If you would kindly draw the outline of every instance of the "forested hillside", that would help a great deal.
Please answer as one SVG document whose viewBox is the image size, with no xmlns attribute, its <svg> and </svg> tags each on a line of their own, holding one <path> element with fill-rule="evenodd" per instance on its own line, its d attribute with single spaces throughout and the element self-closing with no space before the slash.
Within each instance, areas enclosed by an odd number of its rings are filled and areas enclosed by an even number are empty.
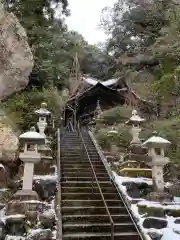
<svg viewBox="0 0 180 240">
<path fill-rule="evenodd" d="M 34 1 L 24 0 L 16 1 L 12 0 L 8 0 L 7 9 L 15 14 L 24 28 L 26 29 L 30 46 L 34 56 L 35 64 L 32 72 L 30 76 L 29 86 L 21 93 L 19 93 L 9 98 L 4 104 L 9 114 L 20 127 L 26 128 L 31 121 L 32 120 L 28 113 L 40 104 L 41 101 L 45 98 L 50 98 L 49 104 L 54 100 L 50 107 L 54 111 L 55 101 L 58 109 L 60 108 L 59 104 L 60 100 L 59 99 L 60 91 L 69 87 L 69 78 L 73 67 L 73 63 L 76 53 L 77 53 L 81 73 L 90 74 L 91 76 L 99 78 L 103 80 L 112 77 L 115 71 L 113 68 L 114 67 L 114 63 L 112 59 L 107 53 L 106 49 L 101 49 L 96 46 L 90 45 L 86 42 L 82 35 L 77 32 L 69 31 L 66 24 L 66 19 L 70 13 L 67 0 L 44 0 L 46 1 L 37 0 L 35 5 Z"/>
<path fill-rule="evenodd" d="M 59 97 L 63 89 L 69 87 L 69 79 L 73 64 L 74 58 L 77 52 L 80 68 L 80 72 L 104 80 L 115 76 L 126 81 L 142 98 L 146 98 L 154 103 L 158 118 L 168 118 L 179 114 L 178 102 L 180 93 L 179 88 L 179 78 L 180 74 L 179 41 L 180 7 L 178 1 L 172 0 L 152 1 L 140 0 L 118 0 L 112 8 L 106 8 L 102 11 L 101 22 L 102 26 L 109 36 L 108 41 L 101 48 L 97 46 L 89 45 L 80 33 L 69 31 L 66 24 L 66 20 L 71 13 L 71 9 L 69 9 L 67 0 L 37 0 L 35 5 L 32 1 L 24 0 L 16 1 L 12 0 L 8 0 L 7 9 L 15 13 L 22 25 L 27 31 L 29 41 L 35 60 L 35 64 L 32 72 L 30 78 L 29 86 L 21 93 L 11 97 L 4 104 L 7 108 L 10 114 L 17 112 L 21 109 L 20 116 L 16 114 L 12 116 L 17 124 L 24 128 L 24 120 L 28 125 L 30 120 L 26 113 L 38 106 L 44 98 L 54 99 L 52 110 L 56 102 L 59 109 Z"/>
<path fill-rule="evenodd" d="M 177 111 L 176 107 L 180 92 L 179 91 L 179 76 L 180 72 L 179 66 L 180 62 L 179 53 L 179 40 L 180 34 L 179 30 L 180 18 L 180 5 L 179 1 L 169 0 L 156 1 L 154 0 L 149 1 L 143 0 L 118 0 L 114 7 L 104 9 L 102 17 L 102 24 L 110 36 L 110 38 L 107 44 L 107 50 L 113 57 L 116 62 L 116 75 L 125 79 L 136 91 L 142 97 L 144 97 L 158 104 L 158 114 L 166 117 L 173 114 Z M 167 109 L 169 105 L 171 109 Z M 176 108 L 172 111 L 172 107 Z"/>
<path fill-rule="evenodd" d="M 105 8 L 102 13 L 102 25 L 109 35 L 109 39 L 106 44 L 107 48 L 107 53 L 111 55 L 115 62 L 116 70 L 115 75 L 121 79 L 125 79 L 130 86 L 136 91 L 140 97 L 152 102 L 156 113 L 156 118 L 146 119 L 146 123 L 143 127 L 142 138 L 146 139 L 151 136 L 153 131 L 157 131 L 159 135 L 168 139 L 173 143 L 168 153 L 172 161 L 173 177 L 178 176 L 179 162 L 179 158 L 180 140 L 179 136 L 180 122 L 179 116 L 180 110 L 179 104 L 180 96 L 180 5 L 179 1 L 171 0 L 154 1 L 138 0 L 118 0 L 116 4 L 111 8 Z M 100 122 L 97 124 L 97 137 L 102 147 L 106 150 L 111 149 L 111 145 L 115 144 L 119 152 L 125 152 L 130 140 L 129 132 L 129 128 L 123 124 L 127 118 L 131 115 L 132 108 L 125 106 L 105 111 Z M 114 144 L 107 136 L 107 132 L 113 125 L 118 131 L 118 135 L 114 140 Z"/>
</svg>

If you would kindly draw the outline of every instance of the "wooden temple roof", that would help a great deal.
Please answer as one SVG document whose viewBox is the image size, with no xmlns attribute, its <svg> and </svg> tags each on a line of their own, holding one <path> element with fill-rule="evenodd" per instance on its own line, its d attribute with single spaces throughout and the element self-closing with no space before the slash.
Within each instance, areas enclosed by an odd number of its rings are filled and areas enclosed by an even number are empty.
<svg viewBox="0 0 180 240">
<path fill-rule="evenodd" d="M 72 94 L 71 96 L 67 102 L 67 106 L 71 106 L 73 109 L 76 103 L 77 109 L 76 107 L 76 112 L 78 116 L 91 113 L 96 109 L 97 103 L 99 101 L 102 109 L 107 109 L 114 106 L 127 104 L 136 105 L 139 101 L 143 102 L 147 102 L 146 101 L 139 98 L 129 87 L 124 80 L 118 79 L 111 79 L 103 82 L 93 78 L 87 77 L 82 77 L 79 84 Z"/>
</svg>

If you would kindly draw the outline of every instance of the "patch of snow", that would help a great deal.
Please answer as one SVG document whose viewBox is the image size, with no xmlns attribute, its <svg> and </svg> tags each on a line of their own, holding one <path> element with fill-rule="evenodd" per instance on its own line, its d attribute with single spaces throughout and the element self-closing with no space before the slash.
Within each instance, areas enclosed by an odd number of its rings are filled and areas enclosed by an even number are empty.
<svg viewBox="0 0 180 240">
<path fill-rule="evenodd" d="M 55 210 L 54 209 L 50 209 L 50 210 L 44 212 L 43 215 L 44 216 L 48 217 L 49 218 L 53 217 L 55 214 Z"/>
<path fill-rule="evenodd" d="M 131 122 L 141 122 L 145 121 L 145 119 L 140 117 L 139 115 L 133 115 L 130 119 Z"/>
<path fill-rule="evenodd" d="M 55 180 L 56 182 L 57 178 L 57 175 L 34 175 L 33 178 L 33 180 Z"/>
<path fill-rule="evenodd" d="M 116 174 L 118 173 L 113 172 L 115 179 L 115 180 L 118 185 L 126 182 L 142 183 L 147 183 L 148 185 L 152 185 L 152 179 L 148 178 L 144 178 L 140 177 L 139 178 L 123 177 Z"/>
<path fill-rule="evenodd" d="M 47 115 L 47 116 L 51 114 L 51 112 L 44 108 L 40 108 L 40 109 L 35 111 L 36 114 L 41 115 Z"/>
<path fill-rule="evenodd" d="M 118 79 L 110 79 L 106 81 L 103 82 L 97 79 L 92 78 L 88 77 L 89 78 L 84 77 L 84 80 L 89 84 L 94 86 L 98 83 L 100 83 L 105 86 L 110 86 L 118 82 Z"/>
<path fill-rule="evenodd" d="M 26 218 L 26 216 L 22 214 L 15 214 L 13 215 L 4 216 L 4 218 L 5 220 L 13 218 L 11 219 L 18 219 L 23 218 L 21 219 Z"/>
<path fill-rule="evenodd" d="M 180 203 L 179 205 L 175 203 L 172 202 L 171 204 L 167 204 L 165 205 L 158 202 L 154 202 L 143 200 L 144 201 L 140 201 L 138 204 L 138 206 L 145 206 L 155 208 L 160 208 L 166 210 L 180 210 Z"/>
<path fill-rule="evenodd" d="M 114 162 L 112 163 L 116 166 L 119 166 L 120 164 L 120 162 L 116 161 L 118 162 Z"/>
<path fill-rule="evenodd" d="M 56 240 L 56 236 L 57 232 L 55 229 L 53 232 L 52 230 L 53 236 L 53 240 Z"/>
<path fill-rule="evenodd" d="M 0 219 L 4 224 L 5 222 L 5 206 L 4 208 L 0 210 Z"/>
<path fill-rule="evenodd" d="M 19 236 L 6 235 L 6 236 L 5 240 L 25 240 L 25 237 Z"/>
<path fill-rule="evenodd" d="M 4 189 L 0 189 L 0 192 L 5 192 L 9 189 L 6 188 L 2 188 Z"/>
<path fill-rule="evenodd" d="M 169 239 L 175 240 L 179 240 L 180 239 L 180 235 L 175 233 L 172 229 L 168 228 L 167 228 L 163 230 L 163 238 L 162 236 L 161 240 L 171 240 Z"/>
<path fill-rule="evenodd" d="M 31 236 L 37 235 L 36 234 L 41 232 L 43 230 L 40 228 L 38 229 L 32 229 L 30 230 L 28 235 Z"/>
<path fill-rule="evenodd" d="M 85 81 L 89 84 L 94 86 L 95 85 L 98 83 L 98 80 L 91 78 L 87 77 L 89 78 L 84 78 Z"/>
<path fill-rule="evenodd" d="M 4 165 L 0 163 L 0 168 L 3 168 L 5 171 Z"/>
<path fill-rule="evenodd" d="M 144 220 L 143 216 L 140 216 L 138 210 L 137 204 L 132 204 L 131 207 L 132 212 L 137 222 L 137 224 L 139 227 L 139 228 L 143 234 L 145 236 L 146 240 L 151 240 L 151 238 L 147 235 L 147 231 L 143 228 L 143 224 L 142 226 Z"/>
<path fill-rule="evenodd" d="M 166 182 L 165 185 L 166 188 L 168 188 L 172 186 L 173 186 L 173 184 L 169 182 Z"/>
<path fill-rule="evenodd" d="M 118 82 L 118 79 L 109 79 L 109 80 L 102 82 L 101 83 L 105 86 L 109 86 L 114 84 Z"/>
<path fill-rule="evenodd" d="M 38 200 L 28 200 L 26 201 L 21 201 L 21 202 L 26 203 L 30 203 L 41 204 L 39 203 L 44 204 L 46 204 Z"/>
<path fill-rule="evenodd" d="M 55 203 L 54 199 L 53 199 L 50 204 L 52 210 L 56 209 L 55 208 Z"/>
<path fill-rule="evenodd" d="M 151 229 L 148 229 L 149 234 L 150 232 L 154 233 L 155 232 L 159 234 L 159 235 L 163 234 L 161 230 L 153 228 L 149 228 Z"/>
</svg>

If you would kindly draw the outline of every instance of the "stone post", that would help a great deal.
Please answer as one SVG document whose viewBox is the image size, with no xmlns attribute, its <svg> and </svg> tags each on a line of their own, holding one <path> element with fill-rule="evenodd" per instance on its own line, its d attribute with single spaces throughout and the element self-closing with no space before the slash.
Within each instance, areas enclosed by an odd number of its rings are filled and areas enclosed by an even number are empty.
<svg viewBox="0 0 180 240">
<path fill-rule="evenodd" d="M 0 19 L 4 17 L 5 16 L 5 12 L 4 1 L 2 0 L 0 0 Z"/>
<path fill-rule="evenodd" d="M 164 186 L 163 169 L 165 165 L 169 162 L 169 158 L 164 156 L 164 151 L 167 146 L 171 144 L 169 141 L 163 138 L 157 136 L 155 132 L 154 135 L 142 144 L 142 146 L 148 147 L 148 156 L 150 156 L 152 160 L 152 162 L 148 164 L 152 166 L 152 176 L 154 187 L 155 192 L 163 193 L 164 191 Z"/>
<path fill-rule="evenodd" d="M 24 151 L 20 152 L 19 158 L 24 162 L 24 168 L 23 183 L 22 190 L 18 191 L 15 195 L 16 196 L 33 196 L 36 198 L 37 198 L 37 194 L 33 191 L 32 190 L 33 179 L 34 169 L 34 164 L 38 163 L 41 159 L 41 156 L 39 152 L 38 151 L 38 145 L 40 145 L 44 144 L 45 140 L 44 136 L 36 132 L 34 127 L 32 127 L 30 131 L 23 134 L 19 136 L 19 140 L 23 145 L 23 150 Z"/>
<path fill-rule="evenodd" d="M 130 132 L 132 136 L 132 139 L 131 144 L 141 144 L 141 140 L 139 139 L 139 135 L 141 131 L 140 125 L 142 125 L 140 124 L 146 120 L 142 118 L 138 115 L 138 114 L 136 110 L 134 110 L 133 109 L 132 114 L 131 118 L 125 123 L 132 126 L 132 128 Z"/>
</svg>

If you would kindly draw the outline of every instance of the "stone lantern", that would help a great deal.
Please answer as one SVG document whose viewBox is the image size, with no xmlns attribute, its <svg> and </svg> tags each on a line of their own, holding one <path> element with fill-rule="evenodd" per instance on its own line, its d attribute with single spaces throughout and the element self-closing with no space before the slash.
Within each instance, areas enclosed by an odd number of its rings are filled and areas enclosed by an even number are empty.
<svg viewBox="0 0 180 240">
<path fill-rule="evenodd" d="M 156 131 L 153 136 L 143 143 L 142 146 L 144 146 L 148 148 L 148 156 L 152 159 L 150 163 L 149 164 L 152 168 L 152 176 L 154 187 L 155 192 L 163 193 L 164 191 L 164 187 L 163 170 L 164 166 L 169 162 L 169 158 L 164 156 L 165 149 L 167 146 L 171 144 L 172 143 L 167 140 L 158 136 L 157 135 Z"/>
<path fill-rule="evenodd" d="M 95 111 L 96 120 L 99 120 L 100 119 L 103 112 L 100 105 L 100 100 L 97 100 L 97 103 Z"/>
<path fill-rule="evenodd" d="M 130 132 L 132 136 L 132 139 L 131 144 L 141 144 L 141 140 L 139 139 L 139 135 L 141 131 L 140 125 L 142 125 L 140 124 L 146 120 L 142 118 L 138 115 L 138 114 L 136 110 L 134 110 L 133 109 L 132 114 L 131 118 L 125 123 L 132 126 L 132 128 Z"/>
<path fill-rule="evenodd" d="M 35 111 L 35 112 L 39 117 L 39 122 L 38 120 L 37 125 L 39 129 L 40 134 L 44 135 L 45 137 L 45 133 L 44 133 L 47 126 L 47 117 L 51 115 L 51 112 L 46 109 L 47 108 L 47 104 L 46 103 L 42 103 L 41 106 L 41 108 L 40 109 Z"/>
<path fill-rule="evenodd" d="M 38 147 L 39 145 L 43 145 L 45 143 L 45 139 L 44 136 L 39 133 L 35 131 L 35 127 L 32 127 L 29 131 L 19 136 L 19 141 L 23 146 L 23 150 L 24 151 L 20 152 L 19 158 L 24 162 L 24 168 L 23 183 L 22 190 L 18 191 L 15 195 L 15 197 L 20 196 L 29 196 L 33 197 L 38 198 L 37 193 L 33 191 L 32 190 L 33 179 L 34 169 L 34 164 L 40 163 L 41 159 L 41 155 L 38 151 Z"/>
</svg>

